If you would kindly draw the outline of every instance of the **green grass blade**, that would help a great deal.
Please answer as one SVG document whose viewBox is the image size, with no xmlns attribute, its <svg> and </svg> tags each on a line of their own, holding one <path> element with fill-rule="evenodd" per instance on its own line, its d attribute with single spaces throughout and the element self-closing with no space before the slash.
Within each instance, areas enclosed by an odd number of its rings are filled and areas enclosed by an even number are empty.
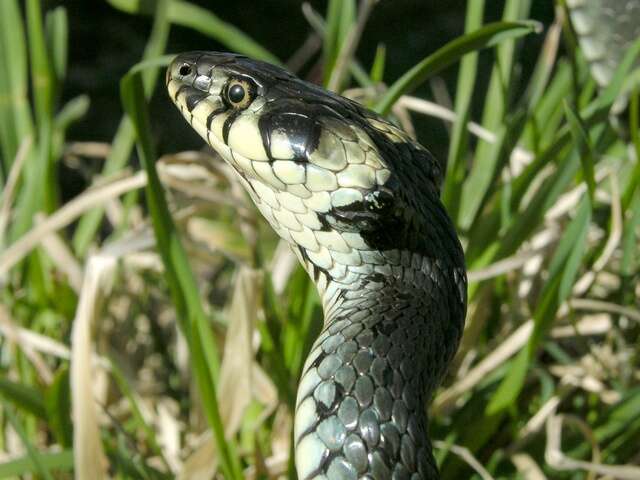
<svg viewBox="0 0 640 480">
<path fill-rule="evenodd" d="M 21 140 L 32 132 L 32 123 L 27 94 L 28 81 L 26 40 L 19 6 L 16 0 L 5 0 L 0 3 L 0 151 L 2 158 L 0 165 L 0 180 L 1 182 L 11 166 Z"/>
<path fill-rule="evenodd" d="M 626 187 L 622 197 L 622 208 L 624 212 L 628 211 L 630 205 L 633 197 L 640 186 L 640 88 L 636 88 L 630 97 L 629 118 L 629 127 L 632 145 L 635 152 L 636 162 L 631 174 L 630 180 Z"/>
<path fill-rule="evenodd" d="M 535 91 L 536 87 L 530 88 L 530 105 L 533 110 L 531 116 L 523 134 L 522 146 L 538 155 L 552 143 L 564 117 L 564 112 L 561 107 L 563 99 L 569 97 L 572 85 L 571 80 L 571 70 L 568 63 L 563 59 L 556 63 L 553 77 L 546 85 L 538 101 L 534 101 L 539 96 Z"/>
<path fill-rule="evenodd" d="M 26 12 L 33 101 L 37 131 L 34 154 L 25 168 L 26 173 L 25 184 L 18 202 L 16 218 L 11 230 L 11 238 L 15 239 L 25 233 L 32 224 L 35 213 L 39 211 L 50 212 L 56 207 L 57 187 L 54 159 L 52 155 L 53 135 L 53 118 L 55 94 L 57 86 L 57 81 L 50 61 L 50 57 L 44 32 L 42 13 L 39 0 L 27 0 L 26 5 Z"/>
<path fill-rule="evenodd" d="M 71 124 L 76 122 L 85 116 L 89 109 L 90 105 L 90 100 L 88 95 L 80 95 L 73 98 L 66 103 L 60 110 L 54 119 L 56 130 L 63 132 L 67 130 Z"/>
<path fill-rule="evenodd" d="M 282 343 L 283 329 L 288 327 L 288 323 L 283 312 L 273 286 L 271 275 L 265 275 L 265 280 L 263 284 L 263 296 L 264 322 L 259 322 L 258 327 L 261 334 L 261 350 L 265 358 L 265 363 L 269 371 L 273 372 L 273 380 L 278 389 L 279 395 L 285 401 L 293 412 L 295 405 L 296 393 L 291 381 L 291 373 L 287 365 L 283 354 L 284 350 Z"/>
<path fill-rule="evenodd" d="M 19 383 L 14 382 L 4 377 L 0 377 L 0 394 L 6 401 L 10 401 L 23 410 L 32 414 L 42 419 L 46 419 L 47 415 L 45 405 L 42 399 L 42 396 L 38 390 L 32 387 Z"/>
<path fill-rule="evenodd" d="M 540 27 L 539 23 L 532 21 L 521 21 L 519 22 L 498 22 L 489 24 L 478 30 L 460 37 L 452 41 L 424 59 L 393 83 L 383 97 L 376 105 L 374 109 L 384 115 L 388 113 L 395 101 L 403 95 L 411 92 L 429 78 L 455 62 L 468 53 L 494 46 L 507 39 L 520 37 L 530 33 L 539 31 Z"/>
<path fill-rule="evenodd" d="M 68 58 L 68 19 L 65 7 L 58 7 L 46 14 L 46 36 L 49 47 L 49 53 L 52 60 L 52 65 L 58 85 L 60 85 L 64 78 L 66 73 Z"/>
<path fill-rule="evenodd" d="M 69 377 L 69 370 L 67 364 L 59 369 L 54 378 L 52 383 L 48 385 L 44 393 L 43 402 L 47 412 L 48 422 L 49 427 L 52 431 L 57 441 L 62 447 L 67 448 L 72 447 L 73 437 L 73 427 L 69 413 L 71 410 L 71 393 Z"/>
<path fill-rule="evenodd" d="M 576 215 L 567 228 L 558 246 L 549 266 L 549 274 L 552 278 L 558 274 L 561 278 L 557 294 L 559 303 L 561 303 L 567 299 L 574 282 L 578 269 L 586 244 L 586 237 L 592 216 L 592 204 L 591 199 L 588 195 L 584 196 L 577 209 Z M 546 330 L 537 324 L 531 339 L 539 343 L 541 339 L 541 330 Z"/>
<path fill-rule="evenodd" d="M 39 464 L 44 468 L 49 470 L 63 472 L 72 472 L 74 465 L 73 450 L 64 450 L 64 451 L 53 453 L 38 453 L 37 455 Z M 9 461 L 0 464 L 0 478 L 4 478 L 18 476 L 22 477 L 28 474 L 33 474 L 38 472 L 38 467 L 29 454 L 25 456 Z"/>
<path fill-rule="evenodd" d="M 589 196 L 593 205 L 595 198 L 595 190 L 596 186 L 594 170 L 594 157 L 593 148 L 584 124 L 577 113 L 573 111 L 566 100 L 563 104 L 568 122 L 577 147 L 585 178 Z"/>
<path fill-rule="evenodd" d="M 36 116 L 36 120 L 39 125 L 43 125 L 51 121 L 53 115 L 53 111 L 56 83 L 54 72 L 49 53 L 43 25 L 41 8 L 39 0 L 27 0 L 26 5 L 27 20 L 29 40 L 29 47 L 32 76 L 32 87 L 34 99 L 34 104 Z"/>
<path fill-rule="evenodd" d="M 480 141 L 474 153 L 474 163 L 473 168 L 460 193 L 460 205 L 458 215 L 458 222 L 462 229 L 469 228 L 480 211 L 486 199 L 487 193 L 494 179 L 499 175 L 500 165 L 500 151 L 504 146 L 502 142 L 491 143 L 486 141 Z M 515 37 L 499 44 L 496 49 L 496 59 L 493 66 L 490 82 L 487 90 L 482 120 L 483 127 L 490 131 L 498 132 L 506 127 L 507 120 L 506 115 L 511 95 L 511 84 L 514 59 Z M 528 15 L 530 1 L 512 0 L 506 0 L 502 21 L 507 22 L 516 21 Z M 506 130 L 503 138 L 507 137 Z"/>
<path fill-rule="evenodd" d="M 323 85 L 327 84 L 336 61 L 340 44 L 339 41 L 340 18 L 342 9 L 340 0 L 329 0 L 327 5 L 326 22 L 323 43 Z"/>
<path fill-rule="evenodd" d="M 374 84 L 383 82 L 384 78 L 384 74 L 386 58 L 386 48 L 384 44 L 378 44 L 375 55 L 373 63 L 371 68 L 370 75 L 371 80 Z"/>
<path fill-rule="evenodd" d="M 323 76 L 323 84 L 328 85 L 337 61 L 341 48 L 344 44 L 348 33 L 355 21 L 355 0 L 330 0 L 328 4 L 323 46 L 324 67 Z"/>
<path fill-rule="evenodd" d="M 471 114 L 471 101 L 475 85 L 478 53 L 470 53 L 461 59 L 456 89 L 455 106 L 456 120 L 454 124 L 450 141 L 447 163 L 447 169 L 443 189 L 442 198 L 451 216 L 456 219 L 459 206 L 460 187 L 464 176 L 463 160 L 467 153 L 468 132 L 467 127 Z M 484 0 L 478 0 L 473 2 L 468 2 L 465 26 L 465 33 L 470 33 L 480 28 L 482 24 L 485 4 Z"/>
<path fill-rule="evenodd" d="M 171 23 L 195 30 L 218 41 L 233 51 L 276 64 L 280 64 L 279 59 L 235 26 L 222 20 L 210 11 L 204 8 L 189 2 L 177 0 L 173 0 L 169 7 L 168 18 Z M 137 0 L 107 0 L 113 7 L 131 14 L 141 14 L 148 15 L 154 12 L 158 0 L 143 1 Z"/>
<path fill-rule="evenodd" d="M 35 447 L 30 440 L 12 407 L 6 406 L 5 412 L 9 421 L 21 440 L 34 467 L 35 472 L 46 480 L 54 480 L 47 466 L 41 462 L 40 457 Z"/>
<path fill-rule="evenodd" d="M 369 87 L 373 85 L 373 83 L 368 74 L 358 61 L 353 58 L 349 65 L 350 72 L 355 80 L 363 87 Z M 307 19 L 316 32 L 325 38 L 326 27 L 326 23 L 323 17 L 309 6 L 309 8 L 303 8 L 307 17 Z M 309 4 L 305 4 L 307 7 Z"/>
<path fill-rule="evenodd" d="M 634 289 L 634 285 L 631 284 L 632 276 L 638 267 L 639 251 L 635 232 L 640 228 L 640 191 L 637 190 L 629 205 L 630 218 L 625 221 L 624 228 L 622 246 L 622 251 L 621 272 L 628 289 L 635 295 Z"/>
<path fill-rule="evenodd" d="M 598 101 L 593 108 L 607 107 L 613 103 L 620 93 L 624 85 L 628 75 L 634 67 L 638 58 L 640 57 L 640 37 L 629 47 L 622 60 L 615 72 L 614 76 L 609 84 L 598 97 Z"/>
<path fill-rule="evenodd" d="M 138 152 L 148 176 L 148 183 L 145 190 L 148 205 L 153 223 L 158 249 L 164 264 L 166 277 L 177 313 L 180 326 L 187 339 L 192 357 L 191 364 L 202 399 L 205 412 L 216 441 L 222 470 L 226 478 L 240 480 L 242 476 L 239 459 L 235 451 L 234 441 L 226 441 L 217 402 L 215 382 L 219 368 L 219 355 L 211 356 L 211 351 L 215 352 L 216 347 L 210 335 L 209 325 L 201 303 L 198 286 L 170 214 L 154 164 L 156 156 L 152 144 L 152 139 L 142 80 L 139 70 L 135 68 L 121 80 L 121 94 L 125 110 L 133 123 L 138 141 Z"/>
<path fill-rule="evenodd" d="M 635 233 L 640 225 L 640 89 L 636 89 L 632 94 L 630 99 L 629 126 L 631 134 L 631 139 L 636 155 L 636 163 L 633 168 L 630 182 L 624 192 L 621 202 L 622 210 L 625 214 L 625 219 L 623 227 L 622 258 L 622 273 L 625 284 L 629 284 L 634 271 L 638 266 L 638 246 Z M 633 286 L 627 285 L 628 290 L 632 290 Z"/>
</svg>

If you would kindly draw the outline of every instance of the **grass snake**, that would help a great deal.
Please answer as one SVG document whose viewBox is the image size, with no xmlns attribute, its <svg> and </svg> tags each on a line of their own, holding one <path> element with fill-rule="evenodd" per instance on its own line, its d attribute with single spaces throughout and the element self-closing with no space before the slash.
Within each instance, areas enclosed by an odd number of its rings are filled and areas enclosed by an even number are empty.
<svg viewBox="0 0 640 480">
<path fill-rule="evenodd" d="M 294 426 L 296 469 L 301 480 L 391 479 L 395 480 L 439 478 L 427 433 L 426 403 L 440 382 L 458 346 L 464 324 L 467 284 L 462 247 L 439 197 L 443 169 L 431 154 L 396 126 L 357 103 L 301 80 L 277 66 L 228 53 L 190 52 L 177 56 L 166 72 L 169 95 L 189 123 L 234 170 L 260 211 L 280 237 L 287 241 L 317 286 L 324 310 L 324 326 L 305 363 L 298 388 Z"/>
</svg>

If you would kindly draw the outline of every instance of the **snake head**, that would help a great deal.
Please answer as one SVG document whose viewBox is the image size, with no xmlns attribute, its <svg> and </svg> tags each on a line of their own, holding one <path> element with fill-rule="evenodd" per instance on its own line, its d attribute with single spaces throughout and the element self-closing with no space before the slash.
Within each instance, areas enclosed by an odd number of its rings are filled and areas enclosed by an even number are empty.
<svg viewBox="0 0 640 480">
<path fill-rule="evenodd" d="M 419 211 L 437 200 L 438 179 L 437 164 L 427 151 L 392 124 L 357 103 L 299 79 L 282 68 L 235 54 L 210 52 L 189 52 L 176 57 L 167 70 L 167 87 L 170 96 L 185 118 L 218 154 L 237 171 L 247 191 L 276 232 L 291 244 L 309 270 L 321 269 L 335 279 L 349 266 L 359 265 L 386 250 L 401 248 L 418 236 L 415 231 L 422 216 Z"/>
</svg>

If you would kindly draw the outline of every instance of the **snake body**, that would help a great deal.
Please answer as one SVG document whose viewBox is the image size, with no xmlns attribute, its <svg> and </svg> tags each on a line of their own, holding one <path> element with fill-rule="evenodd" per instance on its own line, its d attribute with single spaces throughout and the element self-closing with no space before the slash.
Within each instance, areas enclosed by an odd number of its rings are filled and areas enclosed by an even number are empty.
<svg viewBox="0 0 640 480">
<path fill-rule="evenodd" d="M 463 253 L 453 226 L 438 196 L 443 170 L 429 152 L 394 125 L 355 102 L 301 80 L 279 67 L 229 53 L 193 52 L 178 55 L 167 71 L 167 86 L 170 97 L 192 126 L 237 173 L 244 187 L 274 230 L 289 244 L 314 281 L 321 296 L 325 318 L 323 331 L 315 342 L 304 367 L 298 389 L 294 427 L 296 469 L 301 480 L 394 479 L 435 479 L 439 476 L 427 433 L 426 403 L 441 380 L 457 348 L 466 312 L 466 277 Z"/>
</svg>

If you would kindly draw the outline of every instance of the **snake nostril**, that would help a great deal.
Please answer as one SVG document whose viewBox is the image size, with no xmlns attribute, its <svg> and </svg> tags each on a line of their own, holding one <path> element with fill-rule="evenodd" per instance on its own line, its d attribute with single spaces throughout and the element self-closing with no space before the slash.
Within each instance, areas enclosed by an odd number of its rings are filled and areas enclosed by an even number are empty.
<svg viewBox="0 0 640 480">
<path fill-rule="evenodd" d="M 182 76 L 186 76 L 190 74 L 191 72 L 191 66 L 187 64 L 183 64 L 179 69 L 179 74 Z"/>
</svg>

